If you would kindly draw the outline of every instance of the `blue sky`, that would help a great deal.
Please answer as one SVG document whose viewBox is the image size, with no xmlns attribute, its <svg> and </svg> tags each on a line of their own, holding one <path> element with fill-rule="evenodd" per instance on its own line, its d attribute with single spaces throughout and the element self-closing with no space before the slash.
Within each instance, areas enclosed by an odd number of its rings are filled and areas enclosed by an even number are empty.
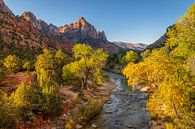
<svg viewBox="0 0 195 129">
<path fill-rule="evenodd" d="M 9 7 L 16 15 L 20 15 L 24 11 L 31 11 L 39 18 L 44 20 L 48 23 L 52 23 L 58 26 L 64 25 L 76 21 L 79 17 L 83 16 L 86 20 L 96 27 L 100 31 L 104 30 L 107 36 L 108 40 L 113 41 L 135 42 L 148 43 L 152 43 L 165 33 L 167 27 L 171 25 L 186 12 L 187 8 L 193 3 L 195 3 L 195 0 L 4 0 Z"/>
</svg>

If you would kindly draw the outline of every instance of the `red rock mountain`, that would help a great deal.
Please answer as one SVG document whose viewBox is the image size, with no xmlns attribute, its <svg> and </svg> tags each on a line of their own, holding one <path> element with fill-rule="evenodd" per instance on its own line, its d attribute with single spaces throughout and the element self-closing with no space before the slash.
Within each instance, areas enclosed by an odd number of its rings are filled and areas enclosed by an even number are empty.
<svg viewBox="0 0 195 129">
<path fill-rule="evenodd" d="M 14 16 L 14 15 L 10 9 L 6 6 L 3 0 L 0 0 L 0 9 L 1 13 L 3 13 L 5 15 L 10 16 Z"/>
<path fill-rule="evenodd" d="M 0 34 L 3 39 L 4 42 L 8 44 L 10 43 L 14 43 L 18 45 L 27 45 L 31 47 L 46 47 L 59 48 L 66 49 L 70 50 L 74 45 L 76 43 L 86 43 L 91 45 L 92 47 L 97 48 L 102 48 L 105 50 L 113 53 L 118 51 L 119 47 L 111 42 L 108 41 L 106 37 L 104 32 L 100 32 L 96 30 L 96 28 L 89 23 L 82 17 L 78 19 L 75 23 L 73 23 L 58 27 L 52 24 L 48 24 L 43 20 L 35 18 L 37 17 L 31 12 L 25 12 L 19 17 L 14 15 L 11 11 L 5 4 L 2 0 L 0 0 Z"/>
<path fill-rule="evenodd" d="M 104 32 L 100 32 L 96 30 L 96 28 L 89 23 L 82 17 L 78 19 L 75 23 L 73 23 L 66 25 L 58 27 L 52 24 L 49 24 L 49 25 L 44 21 L 40 19 L 37 19 L 35 15 L 31 12 L 24 12 L 21 16 L 21 18 L 31 23 L 33 26 L 34 27 L 40 31 L 49 34 L 58 35 L 66 37 L 69 40 L 73 42 L 80 42 L 79 37 L 86 38 L 90 38 L 102 40 L 106 42 L 107 40 Z"/>
</svg>

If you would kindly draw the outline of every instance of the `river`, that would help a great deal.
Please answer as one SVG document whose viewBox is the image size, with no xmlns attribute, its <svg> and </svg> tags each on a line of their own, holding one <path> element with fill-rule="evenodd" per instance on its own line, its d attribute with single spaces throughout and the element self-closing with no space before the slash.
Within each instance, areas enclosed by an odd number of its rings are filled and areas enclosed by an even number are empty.
<svg viewBox="0 0 195 129">
<path fill-rule="evenodd" d="M 148 125 L 151 119 L 150 114 L 146 109 L 147 97 L 147 95 L 138 91 L 132 91 L 130 87 L 127 87 L 126 82 L 124 77 L 120 75 L 111 73 L 110 75 L 110 79 L 115 83 L 116 87 L 116 88 L 112 93 L 110 97 L 110 100 L 103 106 L 102 110 L 99 115 L 98 115 L 87 124 L 84 128 L 85 129 L 94 129 L 92 128 L 101 129 L 128 129 L 132 128 L 141 129 L 149 129 Z"/>
</svg>

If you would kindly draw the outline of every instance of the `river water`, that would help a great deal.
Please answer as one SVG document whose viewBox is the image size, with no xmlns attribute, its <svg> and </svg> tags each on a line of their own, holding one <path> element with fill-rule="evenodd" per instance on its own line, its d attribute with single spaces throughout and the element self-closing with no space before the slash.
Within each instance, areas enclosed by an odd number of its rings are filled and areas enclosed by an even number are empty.
<svg viewBox="0 0 195 129">
<path fill-rule="evenodd" d="M 128 86 L 127 88 L 126 82 L 124 77 L 120 75 L 111 73 L 110 75 L 110 79 L 116 84 L 116 88 L 113 92 L 110 97 L 110 100 L 104 105 L 102 110 L 100 114 L 98 115 L 88 123 L 84 129 L 94 129 L 92 128 L 101 129 L 128 129 L 132 128 L 141 129 L 149 129 L 148 125 L 151 119 L 149 113 L 146 109 L 147 97 L 147 95 L 138 91 L 132 91 Z"/>
</svg>

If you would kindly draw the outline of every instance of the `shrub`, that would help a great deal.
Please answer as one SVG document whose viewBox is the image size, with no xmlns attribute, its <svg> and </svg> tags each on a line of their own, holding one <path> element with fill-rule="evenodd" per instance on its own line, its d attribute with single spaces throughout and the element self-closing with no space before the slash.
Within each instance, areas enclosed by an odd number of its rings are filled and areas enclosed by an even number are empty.
<svg viewBox="0 0 195 129">
<path fill-rule="evenodd" d="M 29 72 L 32 67 L 32 66 L 31 62 L 27 61 L 26 61 L 23 66 L 23 68 Z"/>
<path fill-rule="evenodd" d="M 34 111 L 38 111 L 43 112 L 43 105 L 42 107 L 43 101 L 43 97 L 41 91 L 41 89 L 34 83 L 33 83 L 26 85 L 22 84 L 19 87 L 14 93 L 13 92 L 11 96 L 12 98 L 12 103 L 13 107 L 15 107 L 18 112 L 20 116 L 27 116 L 33 112 Z"/>
<path fill-rule="evenodd" d="M 15 110 L 12 110 L 14 109 L 10 106 L 8 97 L 6 93 L 1 90 L 0 91 L 0 128 L 5 129 L 3 128 L 7 128 L 11 129 L 16 127 L 16 122 L 17 124 L 16 118 L 16 114 Z"/>
<path fill-rule="evenodd" d="M 11 55 L 7 56 L 4 60 L 3 65 L 7 68 L 8 72 L 13 73 L 18 71 L 19 69 L 20 61 L 18 57 L 14 55 Z"/>
</svg>

